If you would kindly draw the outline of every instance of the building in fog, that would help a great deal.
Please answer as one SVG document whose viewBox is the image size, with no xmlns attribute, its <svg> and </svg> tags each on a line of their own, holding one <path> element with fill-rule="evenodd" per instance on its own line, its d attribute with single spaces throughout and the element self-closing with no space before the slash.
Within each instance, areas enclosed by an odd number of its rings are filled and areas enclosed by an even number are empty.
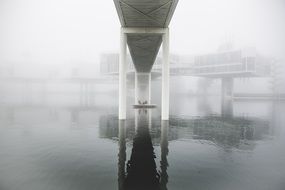
<svg viewBox="0 0 285 190">
<path fill-rule="evenodd" d="M 90 62 L 77 62 L 58 64 L 50 64 L 30 63 L 24 62 L 22 63 L 0 63 L 0 78 L 4 79 L 5 78 L 39 78 L 39 79 L 43 78 L 47 79 L 68 78 L 95 78 L 99 76 L 99 75 L 96 63 Z"/>
<path fill-rule="evenodd" d="M 198 55 L 171 55 L 170 74 L 176 78 L 171 80 L 171 83 L 179 82 L 180 85 L 172 85 L 175 90 L 175 92 L 199 94 L 208 94 L 217 95 L 221 93 L 221 79 L 226 78 L 232 78 L 233 84 L 233 94 L 236 96 L 270 96 L 273 94 L 285 94 L 284 83 L 285 70 L 283 64 L 278 64 L 271 58 L 260 55 L 255 48 L 231 49 L 225 48 L 213 53 Z M 100 63 L 100 72 L 104 75 L 118 75 L 118 69 L 119 55 L 115 53 L 107 54 L 101 54 Z M 159 54 L 153 67 L 153 72 L 161 73 L 161 57 Z M 128 72 L 134 72 L 135 70 L 130 56 L 128 56 Z M 179 89 L 179 86 L 183 86 L 183 88 Z"/>
</svg>

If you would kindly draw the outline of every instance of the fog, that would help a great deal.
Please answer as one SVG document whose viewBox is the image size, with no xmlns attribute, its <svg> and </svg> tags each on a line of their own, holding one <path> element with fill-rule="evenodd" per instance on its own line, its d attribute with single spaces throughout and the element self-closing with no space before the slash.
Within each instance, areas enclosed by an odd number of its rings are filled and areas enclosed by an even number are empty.
<svg viewBox="0 0 285 190">
<path fill-rule="evenodd" d="M 118 73 L 118 57 L 120 37 L 120 24 L 113 0 L 104 1 L 86 0 L 52 0 L 48 1 L 38 0 L 0 0 L 0 69 L 2 78 L 8 77 L 41 78 L 70 78 L 79 77 L 83 79 L 94 78 L 93 83 L 101 83 L 96 78 L 109 77 L 111 72 Z M 194 1 L 180 0 L 170 23 L 170 49 L 173 68 L 182 71 L 198 64 L 208 64 L 209 69 L 216 69 L 210 66 L 214 64 L 212 54 L 218 57 L 221 49 L 231 52 L 247 52 L 246 48 L 253 48 L 256 55 L 255 61 L 260 68 L 256 68 L 251 72 L 259 74 L 234 76 L 234 94 L 285 94 L 285 52 L 285 2 L 281 0 L 219 0 L 215 1 L 209 0 Z M 172 77 L 171 82 L 173 91 L 184 94 L 220 94 L 222 84 L 220 79 L 225 76 L 214 76 L 210 75 L 199 77 L 196 69 L 193 74 L 177 74 L 181 77 Z M 199 56 L 209 57 L 209 62 L 197 63 Z M 154 84 L 152 88 L 159 89 L 160 81 L 153 77 Z M 116 85 L 112 87 L 106 85 L 103 89 L 117 89 Z M 128 57 L 130 68 L 134 69 L 130 56 Z M 161 63 L 161 54 L 158 54 L 157 63 Z M 10 87 L 16 86 L 16 83 L 9 83 Z M 128 88 L 133 89 L 134 84 L 130 84 Z M 112 82 L 116 84 L 117 78 Z"/>
<path fill-rule="evenodd" d="M 99 54 L 106 52 L 118 52 L 120 23 L 112 0 L 105 1 L 83 0 L 52 0 L 48 1 L 38 0 L 0 0 L 0 59 L 1 63 L 16 62 L 28 62 L 49 64 L 54 63 L 58 64 L 76 62 L 92 62 L 99 67 Z M 170 25 L 171 31 L 171 52 L 181 54 L 191 54 L 206 53 L 215 51 L 220 44 L 230 40 L 238 47 L 251 46 L 255 47 L 264 54 L 272 56 L 278 59 L 284 59 L 285 39 L 284 35 L 285 31 L 285 2 L 282 0 L 220 0 L 216 1 L 208 0 L 194 1 L 180 0 Z"/>
<path fill-rule="evenodd" d="M 140 71 L 133 63 L 129 51 L 126 58 L 126 75 L 119 75 L 120 22 L 113 0 L 0 0 L 0 190 L 88 190 L 92 189 L 109 190 L 138 190 L 142 189 L 157 190 L 199 190 L 203 189 L 220 190 L 238 190 L 242 189 L 277 190 L 284 189 L 285 159 L 285 0 L 179 0 L 169 26 L 170 38 L 169 71 L 167 57 L 167 43 L 163 43 L 165 52 L 159 52 L 153 66 L 147 62 L 155 50 L 154 44 L 159 44 L 162 37 L 156 34 L 140 35 L 128 35 L 129 48 L 138 52 Z M 157 0 L 120 0 L 122 4 L 127 3 L 138 7 L 137 12 L 151 18 L 145 19 L 132 12 L 134 7 L 118 5 L 119 9 L 128 9 L 124 13 L 133 22 L 166 25 L 165 19 L 175 5 L 175 1 Z M 149 64 L 150 74 L 145 64 Z M 167 40 L 167 34 L 162 38 Z M 120 72 L 125 70 L 122 66 Z"/>
</svg>

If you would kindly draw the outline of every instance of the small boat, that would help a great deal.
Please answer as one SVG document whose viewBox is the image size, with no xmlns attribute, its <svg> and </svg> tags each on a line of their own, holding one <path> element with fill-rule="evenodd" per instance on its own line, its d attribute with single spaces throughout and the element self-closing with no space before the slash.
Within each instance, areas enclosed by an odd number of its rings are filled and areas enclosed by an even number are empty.
<svg viewBox="0 0 285 190">
<path fill-rule="evenodd" d="M 136 109 L 145 108 L 154 108 L 157 106 L 154 104 L 135 104 L 132 106 Z"/>
</svg>

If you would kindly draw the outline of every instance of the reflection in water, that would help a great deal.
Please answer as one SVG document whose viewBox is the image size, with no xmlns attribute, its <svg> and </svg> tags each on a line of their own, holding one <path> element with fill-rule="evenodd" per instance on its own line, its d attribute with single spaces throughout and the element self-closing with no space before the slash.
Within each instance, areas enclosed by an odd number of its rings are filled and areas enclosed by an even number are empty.
<svg viewBox="0 0 285 190">
<path fill-rule="evenodd" d="M 214 112 L 213 111 L 210 105 L 207 97 L 203 96 L 197 99 L 197 110 L 200 112 L 204 113 L 206 115 L 210 115 Z"/>
<path fill-rule="evenodd" d="M 229 117 L 229 118 L 233 117 L 233 99 L 231 98 L 222 98 L 221 103 L 221 116 L 224 117 Z"/>
<path fill-rule="evenodd" d="M 167 172 L 168 164 L 167 158 L 169 150 L 168 147 L 168 137 L 169 121 L 161 121 L 161 157 L 160 166 L 161 170 L 160 177 L 161 175 L 160 184 L 161 190 L 166 190 L 167 188 L 168 176 Z"/>
<path fill-rule="evenodd" d="M 204 140 L 210 141 L 218 146 L 228 148 L 249 149 L 249 150 L 253 148 L 253 142 L 257 140 L 261 140 L 265 138 L 266 135 L 270 135 L 269 129 L 270 127 L 268 122 L 260 119 L 254 118 L 246 119 L 237 117 L 229 118 L 231 117 L 210 116 L 199 118 L 181 118 L 171 117 L 170 121 L 170 125 L 178 127 L 181 131 L 184 127 L 188 134 L 192 134 L 191 139 Z M 179 134 L 179 138 L 190 138 L 187 136 L 182 136 L 186 134 Z"/>
<path fill-rule="evenodd" d="M 131 154 L 130 159 L 126 164 L 126 170 L 125 172 L 126 150 L 126 132 L 125 128 L 126 126 L 125 121 L 119 121 L 119 147 L 118 178 L 119 190 L 144 190 L 146 189 L 151 190 L 167 189 L 166 187 L 168 179 L 167 170 L 168 165 L 167 161 L 168 149 L 168 143 L 167 139 L 168 133 L 168 122 L 162 122 L 161 131 L 161 159 L 160 164 L 161 170 L 159 173 L 157 170 L 155 159 L 156 158 L 149 129 L 150 124 L 148 111 L 144 110 L 136 114 L 136 121 L 137 127 L 135 136 L 133 140 L 133 146 Z"/>
<path fill-rule="evenodd" d="M 126 152 L 126 127 L 125 120 L 119 120 L 119 136 L 118 134 L 119 142 L 119 150 L 118 159 L 119 157 L 118 164 L 118 184 L 119 190 L 123 190 L 124 188 L 125 170 Z"/>
<path fill-rule="evenodd" d="M 161 121 L 157 111 L 144 110 L 138 111 L 136 117 L 132 117 L 125 121 L 119 121 L 117 117 L 117 109 L 112 101 L 114 97 L 110 94 L 110 98 L 96 94 L 96 104 L 80 104 L 79 93 L 68 96 L 57 94 L 47 96 L 47 102 L 42 102 L 40 97 L 31 96 L 32 102 L 5 96 L 0 101 L 0 153 L 0 190 L 12 189 L 19 190 L 44 189 L 61 190 L 108 189 L 131 190 L 142 189 L 167 189 L 167 185 L 171 190 L 184 189 L 198 190 L 203 189 L 221 190 L 252 189 L 266 190 L 284 186 L 285 166 L 284 114 L 285 106 L 284 102 L 255 101 L 234 101 L 234 114 L 229 114 L 233 108 L 230 102 L 219 115 L 220 101 L 209 101 L 201 100 L 197 107 L 190 105 L 198 99 L 175 99 L 175 105 L 171 108 L 179 111 L 172 112 L 169 123 Z M 168 170 L 168 160 L 172 168 Z M 168 151 L 172 156 L 168 157 Z M 119 151 L 117 146 L 119 140 Z"/>
<path fill-rule="evenodd" d="M 148 126 L 147 114 L 140 114 L 139 119 L 137 132 L 135 137 L 133 141 L 133 146 L 131 155 L 130 159 L 127 163 L 127 174 L 125 179 L 124 184 L 125 189 L 158 189 L 159 181 L 159 176 L 156 167 L 154 151 L 152 144 Z"/>
<path fill-rule="evenodd" d="M 155 146 L 160 144 L 162 151 L 162 156 L 167 154 L 167 143 L 165 142 L 181 139 L 205 140 L 213 143 L 217 146 L 227 148 L 235 148 L 245 150 L 250 150 L 254 149 L 255 141 L 263 140 L 273 135 L 271 129 L 270 123 L 266 120 L 252 117 L 245 118 L 239 117 L 230 117 L 216 116 L 194 117 L 180 116 L 170 115 L 169 128 L 167 123 L 162 122 L 160 126 L 160 117 L 154 117 L 150 128 L 146 118 L 148 114 L 144 114 L 145 120 L 142 118 L 136 118 L 137 122 L 132 119 L 126 121 L 126 129 L 125 127 L 126 138 L 132 141 L 135 131 L 134 123 L 144 123 L 145 127 L 152 131 L 151 132 L 152 144 Z M 100 118 L 100 137 L 103 138 L 116 139 L 118 132 L 118 121 L 116 116 L 112 115 L 105 115 Z M 144 116 L 141 113 L 138 117 Z"/>
</svg>

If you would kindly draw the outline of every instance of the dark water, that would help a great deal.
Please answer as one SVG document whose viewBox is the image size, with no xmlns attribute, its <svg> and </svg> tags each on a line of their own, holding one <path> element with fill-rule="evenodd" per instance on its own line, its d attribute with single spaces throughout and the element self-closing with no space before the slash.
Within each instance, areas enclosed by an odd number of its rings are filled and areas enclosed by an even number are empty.
<svg viewBox="0 0 285 190">
<path fill-rule="evenodd" d="M 94 94 L 92 100 L 83 100 L 75 95 L 68 95 L 58 94 L 53 96 L 25 99 L 1 97 L 0 118 L 0 190 L 97 190 L 128 189 L 211 190 L 285 190 L 285 102 L 261 101 L 238 101 L 223 103 L 219 101 L 220 97 L 198 98 L 193 98 L 185 96 L 171 96 L 171 114 L 169 122 L 160 122 L 160 109 L 148 110 L 129 110 L 128 120 L 119 122 L 117 118 L 116 96 L 111 94 Z"/>
</svg>

